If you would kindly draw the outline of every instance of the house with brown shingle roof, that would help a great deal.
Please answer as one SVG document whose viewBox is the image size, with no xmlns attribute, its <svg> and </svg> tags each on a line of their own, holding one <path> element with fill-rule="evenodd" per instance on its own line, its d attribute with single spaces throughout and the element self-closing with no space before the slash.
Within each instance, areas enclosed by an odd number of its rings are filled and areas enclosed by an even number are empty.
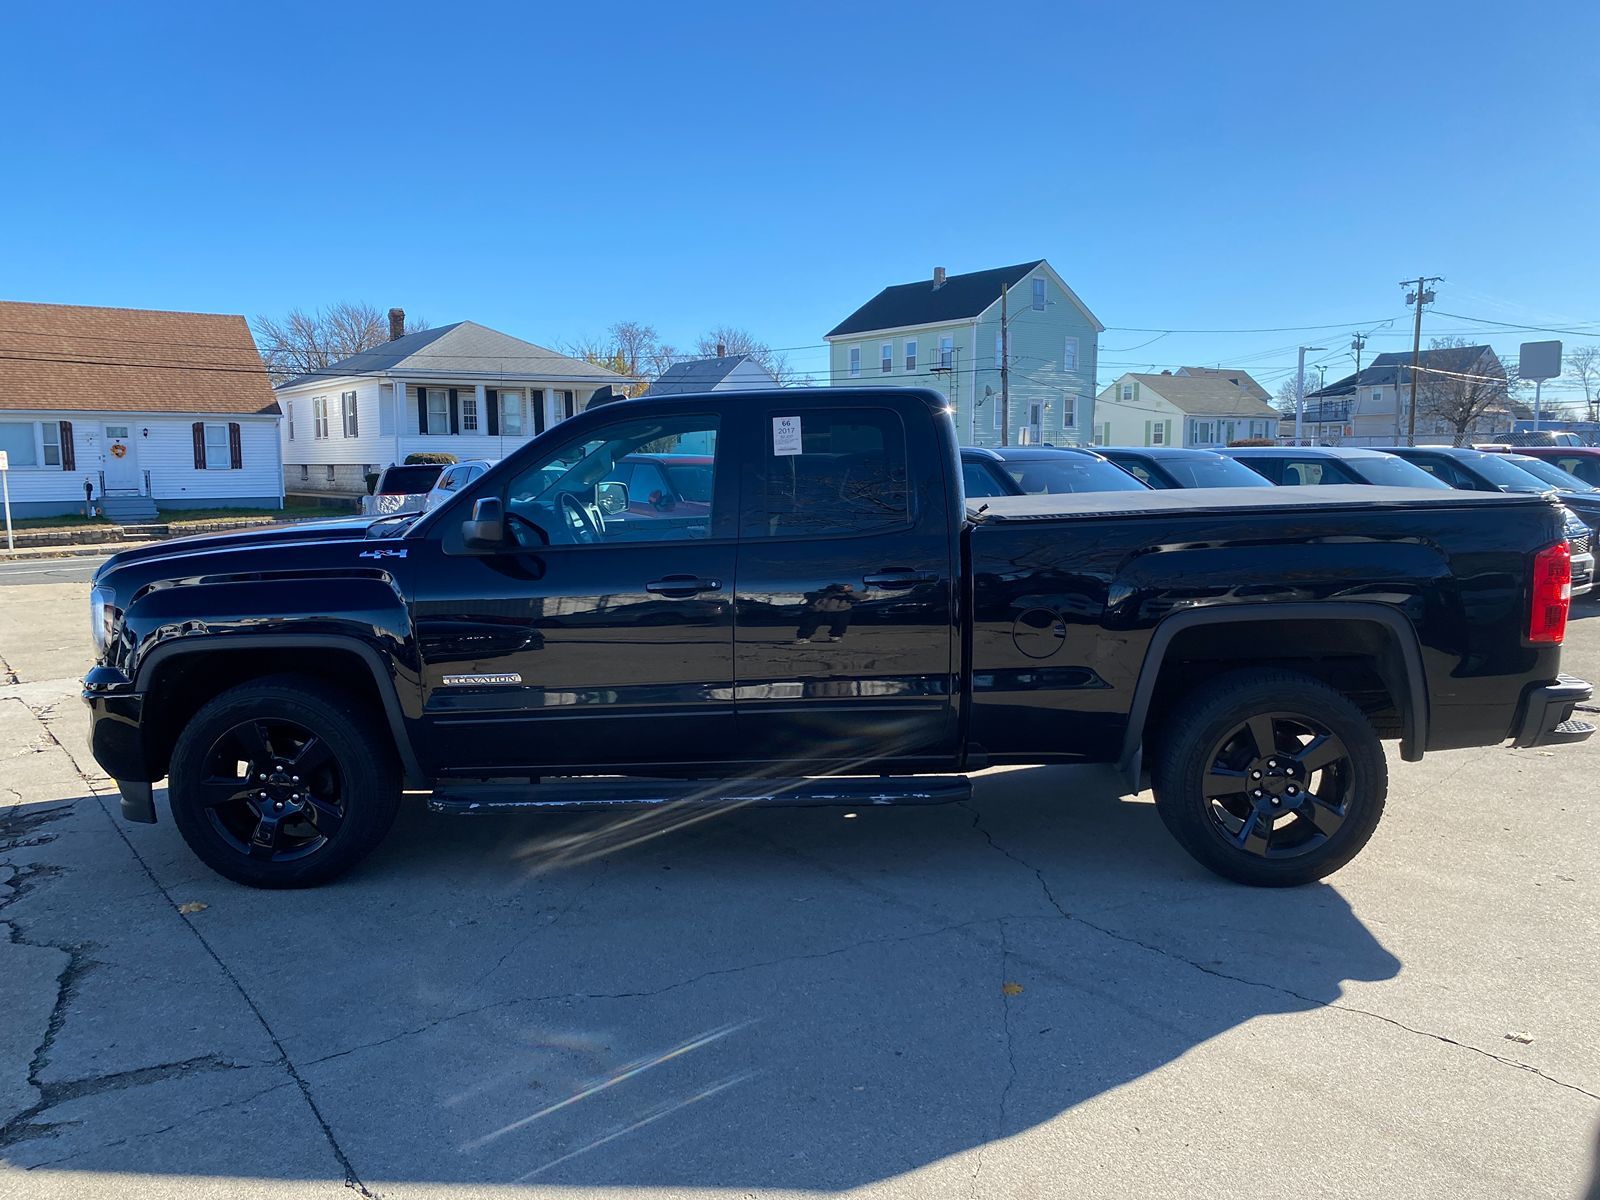
<svg viewBox="0 0 1600 1200">
<path fill-rule="evenodd" d="M 1280 414 L 1268 403 L 1268 393 L 1247 373 L 1238 369 L 1181 367 L 1156 373 L 1124 373 L 1099 394 L 1096 401 L 1095 443 L 1099 445 L 1217 447 L 1242 439 L 1274 436 Z"/>
<path fill-rule="evenodd" d="M 0 301 L 0 450 L 7 452 L 12 510 L 18 516 L 44 516 L 83 511 L 87 491 L 109 517 L 125 522 L 156 519 L 157 508 L 282 507 L 283 481 L 279 436 L 280 408 L 243 316 Z"/>
</svg>

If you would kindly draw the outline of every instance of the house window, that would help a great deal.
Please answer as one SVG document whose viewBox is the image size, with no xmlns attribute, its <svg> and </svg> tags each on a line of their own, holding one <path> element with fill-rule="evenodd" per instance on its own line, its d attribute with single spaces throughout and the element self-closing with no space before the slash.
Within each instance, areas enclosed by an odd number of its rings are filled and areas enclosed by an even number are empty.
<svg viewBox="0 0 1600 1200">
<path fill-rule="evenodd" d="M 335 467 L 332 463 L 325 466 L 325 478 L 327 483 L 334 483 L 336 478 Z"/>
<path fill-rule="evenodd" d="M 475 396 L 463 396 L 460 401 L 460 424 L 462 432 L 476 433 L 479 429 L 478 410 L 477 400 Z"/>
<path fill-rule="evenodd" d="M 1133 396 L 1133 387 L 1131 383 L 1122 384 L 1120 393 L 1122 402 L 1131 404 Z"/>
<path fill-rule="evenodd" d="M 848 355 L 848 369 L 850 377 L 859 377 L 861 368 L 860 363 L 860 355 L 861 351 L 859 346 L 854 346 L 849 348 Z"/>
<path fill-rule="evenodd" d="M 228 426 L 223 424 L 206 423 L 204 427 L 205 463 L 207 469 L 220 470 L 231 469 L 231 457 Z"/>
<path fill-rule="evenodd" d="M 433 434 L 446 434 L 450 431 L 448 393 L 441 389 L 427 389 L 428 433 Z"/>
<path fill-rule="evenodd" d="M 521 394 L 517 392 L 502 392 L 499 397 L 501 408 L 500 430 L 503 435 L 512 436 L 522 436 L 522 413 Z"/>
<path fill-rule="evenodd" d="M 1194 422 L 1194 442 L 1202 445 L 1212 441 L 1212 426 L 1210 422 Z"/>
<path fill-rule="evenodd" d="M 343 432 L 343 436 L 347 438 L 359 437 L 357 409 L 357 393 L 353 391 L 341 393 L 341 412 Z"/>
<path fill-rule="evenodd" d="M 1076 396 L 1068 395 L 1062 397 L 1062 423 L 1064 429 L 1071 429 L 1077 427 L 1076 408 Z"/>
<path fill-rule="evenodd" d="M 327 396 L 313 398 L 314 439 L 326 439 L 329 435 L 327 407 Z"/>
<path fill-rule="evenodd" d="M 59 467 L 61 463 L 60 422 L 49 421 L 41 423 L 43 460 L 44 465 Z"/>
<path fill-rule="evenodd" d="M 1382 402 L 1383 397 L 1383 388 L 1374 388 L 1372 392 L 1372 400 L 1376 403 Z"/>
<path fill-rule="evenodd" d="M 917 370 L 917 353 L 918 345 L 916 339 L 910 338 L 905 340 L 905 371 L 910 372 Z"/>
<path fill-rule="evenodd" d="M 951 369 L 953 365 L 953 337 L 949 335 L 941 335 L 939 339 L 939 361 L 941 369 Z"/>
<path fill-rule="evenodd" d="M 299 469 L 301 482 L 309 481 L 309 469 L 308 465 L 301 465 Z"/>
<path fill-rule="evenodd" d="M 893 364 L 893 342 L 883 342 L 880 348 L 881 373 L 891 373 Z"/>
<path fill-rule="evenodd" d="M 35 422 L 0 422 L 0 449 L 8 453 L 10 467 L 31 467 L 39 465 L 39 458 L 35 435 Z"/>
<path fill-rule="evenodd" d="M 1163 445 L 1165 442 L 1165 422 L 1155 422 L 1152 424 L 1151 439 L 1151 445 Z"/>
<path fill-rule="evenodd" d="M 998 331 L 995 336 L 994 349 L 994 361 L 996 369 L 1004 366 L 1004 334 Z"/>
<path fill-rule="evenodd" d="M 293 400 L 286 400 L 285 405 L 287 432 L 287 437 L 291 442 L 295 437 L 294 404 Z"/>
<path fill-rule="evenodd" d="M 1041 277 L 1032 279 L 1032 308 L 1037 311 L 1043 311 L 1046 306 L 1046 280 Z"/>
<path fill-rule="evenodd" d="M 1078 371 L 1079 345 L 1079 339 L 1075 336 L 1070 336 L 1065 339 L 1062 367 L 1063 371 L 1074 372 Z"/>
</svg>

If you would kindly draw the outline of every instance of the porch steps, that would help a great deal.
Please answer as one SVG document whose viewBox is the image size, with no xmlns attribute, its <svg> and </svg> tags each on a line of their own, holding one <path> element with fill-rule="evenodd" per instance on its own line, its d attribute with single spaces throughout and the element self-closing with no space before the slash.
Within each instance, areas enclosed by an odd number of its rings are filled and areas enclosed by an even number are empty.
<svg viewBox="0 0 1600 1200">
<path fill-rule="evenodd" d="M 145 496 L 121 496 L 109 495 L 103 497 L 100 502 L 103 514 L 113 522 L 125 526 L 155 523 L 158 516 L 158 511 L 152 498 Z"/>
</svg>

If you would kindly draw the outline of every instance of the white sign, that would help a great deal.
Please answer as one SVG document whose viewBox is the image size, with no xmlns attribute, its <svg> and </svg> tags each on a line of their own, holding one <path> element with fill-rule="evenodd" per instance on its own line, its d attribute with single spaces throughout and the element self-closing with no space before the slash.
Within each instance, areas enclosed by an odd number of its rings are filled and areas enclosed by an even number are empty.
<svg viewBox="0 0 1600 1200">
<path fill-rule="evenodd" d="M 802 454 L 802 422 L 799 416 L 773 417 L 773 452 L 775 456 L 796 455 Z"/>
<path fill-rule="evenodd" d="M 0 450 L 0 471 L 9 471 L 9 456 L 7 451 Z"/>
<path fill-rule="evenodd" d="M 1520 379 L 1540 382 L 1561 376 L 1562 343 L 1557 340 L 1521 343 L 1519 358 Z"/>
</svg>

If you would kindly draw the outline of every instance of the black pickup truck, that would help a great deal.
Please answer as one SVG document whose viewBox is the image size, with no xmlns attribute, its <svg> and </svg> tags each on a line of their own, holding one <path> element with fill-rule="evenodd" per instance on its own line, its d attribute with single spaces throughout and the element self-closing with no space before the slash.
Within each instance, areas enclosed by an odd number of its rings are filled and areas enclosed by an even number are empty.
<svg viewBox="0 0 1600 1200">
<path fill-rule="evenodd" d="M 384 837 L 407 790 L 444 812 L 679 804 L 869 804 L 960 800 L 971 791 L 966 772 L 1001 764 L 1118 763 L 1132 791 L 1149 775 L 1161 817 L 1184 847 L 1213 871 L 1255 885 L 1301 884 L 1337 870 L 1370 839 L 1385 801 L 1388 765 L 1379 739 L 1398 739 L 1401 759 L 1452 747 L 1578 741 L 1594 731 L 1571 713 L 1592 689 L 1558 670 L 1569 599 L 1569 561 L 1560 509 L 1543 497 L 1344 486 L 964 498 L 955 428 L 940 396 L 919 390 L 806 389 L 620 401 L 581 413 L 533 440 L 433 512 L 174 541 L 117 554 L 96 574 L 90 603 L 99 659 L 84 681 L 94 757 L 119 784 L 126 818 L 155 821 L 152 784 L 166 777 L 172 819 L 195 852 L 220 874 L 257 887 L 308 885 L 343 872 Z M 633 504 L 616 464 L 639 454 L 698 473 L 697 502 Z"/>
</svg>

